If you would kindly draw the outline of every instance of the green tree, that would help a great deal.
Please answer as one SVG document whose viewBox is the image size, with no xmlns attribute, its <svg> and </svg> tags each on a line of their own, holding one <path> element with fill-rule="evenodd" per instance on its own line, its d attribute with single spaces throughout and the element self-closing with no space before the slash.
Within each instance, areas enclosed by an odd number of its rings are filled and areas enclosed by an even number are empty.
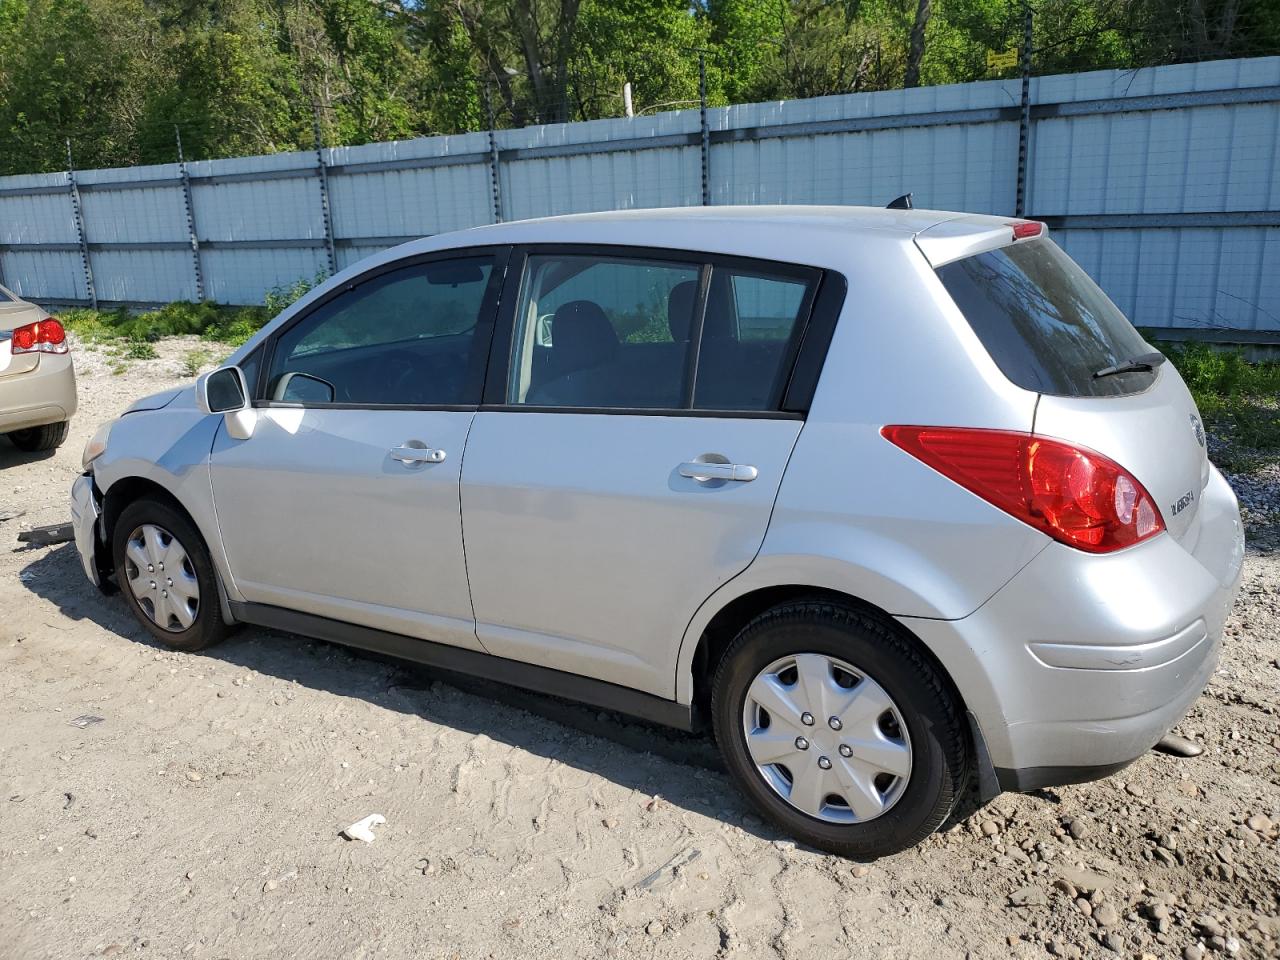
<svg viewBox="0 0 1280 960">
<path fill-rule="evenodd" d="M 1016 76 L 1017 68 L 992 72 L 986 56 L 1022 43 L 1022 0 L 408 0 L 0 0 L 0 174 L 63 169 L 67 137 L 80 167 L 172 161 L 174 127 L 179 126 L 189 158 L 206 158 L 310 148 L 317 110 L 327 144 L 354 143 L 483 129 L 491 120 L 502 127 L 622 115 L 622 85 L 631 82 L 637 109 L 647 111 L 696 103 L 699 52 L 706 60 L 709 100 L 717 105 Z M 1280 53 L 1280 4 L 1273 0 L 1031 0 L 1035 12 L 1033 69 L 1038 73 L 1136 67 L 1200 59 Z"/>
</svg>

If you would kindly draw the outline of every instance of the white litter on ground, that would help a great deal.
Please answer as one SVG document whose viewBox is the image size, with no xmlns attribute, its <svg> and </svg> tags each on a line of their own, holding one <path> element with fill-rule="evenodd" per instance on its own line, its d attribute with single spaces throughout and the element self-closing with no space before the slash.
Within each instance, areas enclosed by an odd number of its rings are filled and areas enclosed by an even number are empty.
<svg viewBox="0 0 1280 960">
<path fill-rule="evenodd" d="M 371 827 L 387 823 L 385 817 L 379 814 L 371 814 L 352 824 L 341 831 L 342 835 L 351 840 L 360 840 L 371 844 L 376 838 L 372 831 Z"/>
</svg>

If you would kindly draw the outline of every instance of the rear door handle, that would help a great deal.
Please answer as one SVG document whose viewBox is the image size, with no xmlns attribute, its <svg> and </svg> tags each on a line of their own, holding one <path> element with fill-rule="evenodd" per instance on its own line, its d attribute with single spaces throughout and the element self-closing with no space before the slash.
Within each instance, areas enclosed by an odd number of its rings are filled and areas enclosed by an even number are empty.
<svg viewBox="0 0 1280 960">
<path fill-rule="evenodd" d="M 404 445 L 390 449 L 390 455 L 392 459 L 408 464 L 419 463 L 441 463 L 447 458 L 444 450 L 425 447 Z"/>
<path fill-rule="evenodd" d="M 755 466 L 749 465 L 726 463 L 693 461 L 680 464 L 677 470 L 681 476 L 701 481 L 718 480 L 748 482 L 757 478 L 759 472 Z"/>
</svg>

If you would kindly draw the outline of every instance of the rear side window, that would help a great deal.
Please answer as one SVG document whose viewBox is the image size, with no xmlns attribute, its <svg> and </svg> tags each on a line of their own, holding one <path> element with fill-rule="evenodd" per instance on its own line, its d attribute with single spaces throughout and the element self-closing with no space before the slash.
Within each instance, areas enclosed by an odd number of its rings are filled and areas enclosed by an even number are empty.
<svg viewBox="0 0 1280 960">
<path fill-rule="evenodd" d="M 552 407 L 666 409 L 681 407 L 689 365 L 689 334 L 700 272 L 697 265 L 638 259 L 534 255 L 528 259 L 514 345 L 514 374 L 507 394 L 510 403 Z"/>
<path fill-rule="evenodd" d="M 811 284 L 797 278 L 717 267 L 713 270 L 705 312 L 694 399 L 695 409 L 724 410 L 768 410 L 777 408 L 790 371 L 803 319 L 807 316 Z"/>
<path fill-rule="evenodd" d="M 1080 267 L 1051 240 L 1042 238 L 978 254 L 946 265 L 936 271 L 947 290 L 1006 378 L 1024 389 L 1059 396 L 1116 396 L 1143 391 L 1152 383 L 1156 373 L 1144 370 L 1095 378 L 1094 373 L 1152 351 L 1127 319 Z"/>
<path fill-rule="evenodd" d="M 0 303 L 14 302 L 14 298 L 9 293 L 9 292 L 2 287 L 0 287 Z"/>
<path fill-rule="evenodd" d="M 513 404 L 547 407 L 647 410 L 778 411 L 816 288 L 816 272 L 778 265 L 777 272 L 734 264 L 682 262 L 619 255 L 533 254 L 528 258 L 517 308 L 506 402 Z"/>
</svg>

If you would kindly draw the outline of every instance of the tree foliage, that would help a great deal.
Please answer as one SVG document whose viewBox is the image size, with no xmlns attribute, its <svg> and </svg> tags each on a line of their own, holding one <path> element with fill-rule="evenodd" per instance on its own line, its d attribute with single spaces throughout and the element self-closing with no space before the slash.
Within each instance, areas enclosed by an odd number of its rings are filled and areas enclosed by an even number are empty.
<svg viewBox="0 0 1280 960">
<path fill-rule="evenodd" d="M 0 174 L 64 169 L 69 138 L 77 167 L 164 162 L 175 160 L 175 124 L 190 159 L 311 148 L 317 122 L 323 142 L 348 144 L 479 129 L 621 116 L 623 84 L 630 82 L 638 113 L 696 104 L 702 58 L 710 103 L 723 104 L 968 81 L 1016 73 L 1016 68 L 994 73 L 987 68 L 986 53 L 1017 47 L 1023 32 L 1023 0 L 59 0 L 0 0 Z M 1044 73 L 1280 53 L 1280 5 L 1274 0 L 1030 0 L 1034 11 L 1034 70 Z"/>
</svg>

